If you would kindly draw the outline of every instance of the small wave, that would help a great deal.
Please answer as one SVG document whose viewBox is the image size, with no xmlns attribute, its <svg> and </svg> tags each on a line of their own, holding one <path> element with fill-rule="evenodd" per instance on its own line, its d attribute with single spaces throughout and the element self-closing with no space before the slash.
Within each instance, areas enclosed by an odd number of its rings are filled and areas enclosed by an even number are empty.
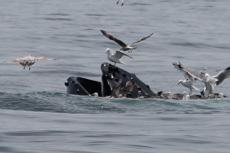
<svg viewBox="0 0 230 153">
<path fill-rule="evenodd" d="M 102 75 L 88 72 L 75 71 L 67 70 L 53 70 L 47 71 L 49 70 L 45 71 L 47 70 L 38 70 L 40 71 L 35 71 L 31 73 L 37 74 L 41 74 L 45 75 L 48 74 L 46 75 L 51 74 L 66 74 L 74 76 L 82 76 L 86 77 L 84 76 L 91 77 L 99 77 Z"/>
<path fill-rule="evenodd" d="M 59 93 L 52 93 L 42 92 L 38 92 L 36 93 L 0 93 L 0 108 L 3 109 L 21 110 L 36 111 L 55 111 L 55 107 L 57 106 L 55 103 L 56 100 L 63 96 L 67 96 L 65 94 Z"/>
<path fill-rule="evenodd" d="M 129 5 L 135 5 L 133 6 L 137 5 L 144 6 L 149 5 L 151 4 L 139 2 L 135 2 L 137 3 L 132 3 Z"/>
<path fill-rule="evenodd" d="M 69 16 L 69 14 L 61 13 L 51 13 L 53 14 L 49 14 L 47 15 L 56 16 Z"/>
<path fill-rule="evenodd" d="M 107 15 L 101 14 L 84 14 L 87 16 L 91 16 L 98 17 L 105 16 Z"/>
<path fill-rule="evenodd" d="M 8 93 L 0 92 L 0 109 L 20 110 L 31 111 L 47 112 L 66 113 L 83 113 L 87 114 L 110 113 L 133 113 L 143 112 L 157 114 L 166 114 L 170 113 L 183 114 L 203 114 L 226 113 L 230 113 L 230 99 L 224 99 L 202 100 L 196 100 L 180 101 L 176 100 L 154 99 L 140 99 L 118 98 L 107 98 L 87 96 L 70 95 L 63 93 L 41 91 L 43 92 L 25 93 Z"/>
<path fill-rule="evenodd" d="M 3 152 L 9 153 L 11 152 L 15 152 L 17 151 L 12 148 L 13 147 L 0 146 L 0 150 Z"/>
<path fill-rule="evenodd" d="M 190 47 L 201 48 L 205 45 L 200 43 L 184 42 L 173 42 L 171 43 L 172 45 L 183 46 Z"/>
<path fill-rule="evenodd" d="M 102 98 L 97 98 L 89 96 L 68 95 L 63 93 L 49 92 L 41 91 L 43 92 L 25 93 L 5 93 L 1 92 L 0 95 L 0 109 L 20 110 L 31 111 L 47 112 L 68 113 L 83 113 L 90 114 L 94 113 L 111 112 L 120 112 L 118 113 L 124 112 L 121 108 L 117 107 L 110 103 L 106 103 Z"/>
<path fill-rule="evenodd" d="M 72 21 L 72 19 L 66 18 L 56 17 L 58 18 L 45 17 L 47 18 L 43 18 L 43 19 L 53 21 Z"/>
<path fill-rule="evenodd" d="M 230 47 L 226 46 L 219 46 L 215 45 L 217 46 L 213 45 L 200 43 L 190 42 L 171 42 L 172 45 L 183 46 L 190 47 L 199 48 L 208 47 L 220 49 L 230 49 Z"/>
</svg>

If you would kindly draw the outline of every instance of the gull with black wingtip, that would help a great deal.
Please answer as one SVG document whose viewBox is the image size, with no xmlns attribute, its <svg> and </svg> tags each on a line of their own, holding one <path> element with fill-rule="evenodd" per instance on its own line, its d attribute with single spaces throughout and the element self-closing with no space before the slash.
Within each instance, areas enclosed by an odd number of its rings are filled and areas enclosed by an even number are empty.
<svg viewBox="0 0 230 153">
<path fill-rule="evenodd" d="M 151 33 L 151 34 L 147 36 L 142 38 L 142 39 L 136 41 L 129 44 L 124 43 L 124 42 L 119 39 L 118 39 L 115 37 L 106 32 L 107 31 L 101 30 L 102 34 L 108 38 L 109 39 L 114 41 L 119 44 L 122 48 L 121 47 L 120 51 L 131 51 L 137 48 L 138 47 L 133 47 L 132 45 L 140 42 L 147 39 L 153 35 L 153 33 Z"/>
</svg>

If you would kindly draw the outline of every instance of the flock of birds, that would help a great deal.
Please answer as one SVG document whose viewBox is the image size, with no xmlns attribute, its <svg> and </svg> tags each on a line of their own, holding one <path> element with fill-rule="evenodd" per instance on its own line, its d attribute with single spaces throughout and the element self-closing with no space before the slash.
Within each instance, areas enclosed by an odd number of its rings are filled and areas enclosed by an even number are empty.
<svg viewBox="0 0 230 153">
<path fill-rule="evenodd" d="M 194 70 L 190 68 L 184 67 L 181 63 L 173 62 L 173 66 L 183 74 L 185 78 L 185 80 L 179 80 L 178 85 L 180 84 L 189 89 L 189 95 L 192 95 L 192 91 L 195 90 L 200 91 L 202 97 L 207 98 L 211 94 L 213 94 L 214 88 L 216 86 L 221 84 L 224 80 L 230 76 L 230 67 L 226 68 L 225 70 L 221 71 L 216 75 L 215 76 L 211 76 L 207 73 L 200 71 Z M 129 44 L 127 44 L 115 37 L 109 34 L 105 31 L 101 29 L 102 34 L 108 38 L 109 39 L 114 41 L 120 45 L 121 47 L 120 49 L 116 51 L 109 48 L 106 49 L 107 57 L 112 63 L 113 61 L 115 66 L 117 62 L 118 63 L 124 64 L 123 60 L 122 62 L 121 60 L 123 56 L 128 56 L 126 57 L 132 58 L 132 57 L 124 53 L 124 51 L 133 52 L 131 51 L 135 49 L 138 47 L 133 47 L 132 45 L 140 42 L 147 39 L 153 35 L 153 33 L 141 39 Z M 201 90 L 194 86 L 194 84 L 196 80 L 198 80 L 204 83 L 205 87 Z"/>
<path fill-rule="evenodd" d="M 230 76 L 230 67 L 228 67 L 225 69 L 221 71 L 216 75 L 214 76 L 210 76 L 209 74 L 202 71 L 193 70 L 193 69 L 185 67 L 179 62 L 172 62 L 173 66 L 183 74 L 185 78 L 185 80 L 180 80 L 178 81 L 178 85 L 180 84 L 189 89 L 189 96 L 191 96 L 193 90 L 200 91 L 202 97 L 207 98 L 211 95 L 212 95 L 214 91 L 214 87 L 220 85 L 224 80 Z M 119 63 L 123 63 L 119 60 L 116 60 L 122 57 L 118 52 L 117 58 L 116 55 L 115 57 L 116 53 L 117 52 L 113 51 L 113 55 L 108 55 L 108 59 L 116 64 L 116 62 Z M 107 33 L 102 31 L 103 34 L 110 39 L 113 40 L 122 46 L 122 49 L 125 45 L 125 49 L 126 47 L 134 49 L 128 45 L 124 44 L 112 36 L 108 35 Z M 197 80 L 203 82 L 205 86 L 202 90 L 201 90 L 193 85 L 196 81 Z M 125 0 L 118 0 L 117 3 L 117 4 L 121 4 L 122 7 L 125 3 Z M 139 42 L 148 38 L 152 35 L 152 34 L 144 38 L 139 41 L 132 43 L 131 45 L 135 43 Z M 109 51 L 111 49 L 107 49 L 109 53 Z M 122 56 L 127 56 L 126 54 Z M 125 51 L 125 50 L 126 49 L 122 50 Z"/>
<path fill-rule="evenodd" d="M 174 62 L 173 61 L 173 66 L 183 74 L 185 78 L 185 80 L 179 80 L 178 84 L 182 84 L 184 87 L 189 88 L 190 92 L 189 93 L 190 96 L 192 94 L 192 90 L 195 90 L 200 91 L 200 89 L 199 89 L 193 85 L 196 80 L 198 80 L 204 83 L 205 87 L 201 90 L 201 94 L 204 98 L 208 98 L 210 94 L 213 94 L 214 88 L 216 86 L 221 84 L 224 80 L 230 76 L 230 67 L 228 67 L 225 69 L 221 71 L 216 75 L 212 76 L 202 71 L 198 71 L 184 66 L 179 62 L 180 63 Z"/>
<path fill-rule="evenodd" d="M 107 33 L 106 31 L 102 30 L 101 29 L 102 34 L 108 38 L 109 39 L 114 41 L 120 45 L 122 47 L 117 51 L 113 50 L 109 48 L 106 49 L 107 58 L 109 59 L 112 63 L 113 61 L 115 66 L 117 62 L 118 63 L 124 64 L 125 63 L 121 60 L 123 57 L 124 56 L 128 56 L 126 57 L 132 58 L 132 57 L 128 55 L 123 52 L 124 51 L 133 52 L 131 51 L 135 49 L 138 47 L 133 47 L 132 45 L 140 42 L 152 36 L 153 34 L 153 33 L 141 39 L 136 41 L 129 44 L 127 44 L 113 36 Z M 55 58 L 51 58 L 40 56 L 36 56 L 28 55 L 30 56 L 20 57 L 8 62 L 9 63 L 18 63 L 23 66 L 23 68 L 24 70 L 27 66 L 31 71 L 31 66 L 35 64 L 36 61 L 54 60 L 56 60 Z"/>
<path fill-rule="evenodd" d="M 180 84 L 189 89 L 189 95 L 192 95 L 192 91 L 195 90 L 200 91 L 202 97 L 207 97 L 207 99 L 210 94 L 213 94 L 214 88 L 216 86 L 221 84 L 224 80 L 230 76 L 230 67 L 226 68 L 225 70 L 221 71 L 216 75 L 214 76 L 210 76 L 209 74 L 202 71 L 198 71 L 184 66 L 179 62 L 172 62 L 173 66 L 183 74 L 185 78 L 185 80 L 180 80 L 178 81 L 178 85 Z M 124 63 L 121 59 L 125 56 L 131 58 L 133 58 L 132 57 L 123 52 L 127 51 L 130 52 L 138 48 L 132 45 L 136 44 L 149 38 L 153 35 L 153 33 L 129 44 L 127 44 L 121 40 L 113 36 L 104 30 L 100 30 L 101 32 L 104 36 L 120 45 L 122 47 L 118 50 L 113 50 L 109 48 L 106 49 L 107 59 L 112 62 L 116 65 L 116 63 L 124 64 Z M 32 65 L 37 61 L 53 60 L 57 60 L 54 58 L 49 58 L 41 56 L 35 56 L 29 55 L 29 56 L 17 58 L 11 61 L 8 62 L 11 63 L 18 63 L 23 66 L 24 70 L 27 66 L 28 67 L 30 71 Z M 201 90 L 193 85 L 196 81 L 197 80 L 203 82 L 205 86 L 202 90 Z M 118 0 L 116 4 L 121 4 L 122 7 L 125 3 L 125 0 Z"/>
<path fill-rule="evenodd" d="M 120 51 L 115 51 L 108 48 L 107 50 L 106 48 L 106 52 L 108 55 L 108 59 L 116 64 L 117 63 L 121 63 L 125 64 L 121 61 L 121 58 L 124 56 L 128 56 L 126 57 L 132 58 L 132 57 L 122 52 L 121 51 L 128 51 L 136 49 L 136 47 L 132 47 L 131 45 L 132 45 L 141 41 L 143 41 L 141 40 L 137 41 L 132 43 L 128 45 L 123 42 L 120 40 L 116 38 L 111 35 L 110 35 L 106 32 L 102 30 L 100 31 L 107 37 L 112 40 L 113 40 L 123 47 L 120 50 Z M 11 61 L 8 61 L 8 63 L 18 63 L 23 66 L 23 68 L 24 70 L 27 66 L 29 70 L 31 70 L 31 66 L 35 64 L 38 61 L 53 60 L 57 60 L 54 58 L 50 58 L 41 56 L 37 56 L 27 55 L 29 56 L 21 57 L 17 58 Z M 125 3 L 125 1 L 123 0 L 118 0 L 116 4 L 121 4 L 122 7 Z M 149 37 L 145 37 L 147 38 L 143 38 L 143 40 L 146 39 Z"/>
<path fill-rule="evenodd" d="M 184 66 L 179 62 L 172 62 L 173 66 L 183 74 L 185 78 L 185 80 L 179 80 L 178 85 L 180 84 L 189 89 L 189 95 L 192 95 L 192 91 L 195 90 L 200 91 L 200 92 L 202 96 L 208 98 L 209 94 L 213 94 L 214 88 L 216 86 L 221 84 L 224 80 L 230 76 L 230 67 L 226 68 L 225 70 L 221 71 L 216 75 L 215 76 L 211 76 L 207 73 L 200 71 L 195 70 Z M 120 45 L 122 47 L 118 50 L 113 50 L 109 48 L 106 49 L 107 59 L 112 62 L 116 65 L 116 63 L 124 64 L 124 63 L 121 59 L 125 56 L 131 58 L 133 58 L 132 57 L 124 53 L 126 51 L 131 52 L 136 49 L 138 48 L 132 45 L 136 44 L 149 38 L 153 35 L 153 33 L 129 44 L 124 43 L 123 41 L 113 36 L 104 30 L 100 30 L 101 32 L 104 36 Z M 23 66 L 24 70 L 27 66 L 28 67 L 30 71 L 32 65 L 37 61 L 53 60 L 57 60 L 54 58 L 49 58 L 41 56 L 35 56 L 29 55 L 29 56 L 17 58 L 11 61 L 8 62 L 11 63 L 18 63 Z M 194 86 L 194 84 L 196 80 L 198 80 L 204 83 L 205 87 L 201 90 Z"/>
</svg>

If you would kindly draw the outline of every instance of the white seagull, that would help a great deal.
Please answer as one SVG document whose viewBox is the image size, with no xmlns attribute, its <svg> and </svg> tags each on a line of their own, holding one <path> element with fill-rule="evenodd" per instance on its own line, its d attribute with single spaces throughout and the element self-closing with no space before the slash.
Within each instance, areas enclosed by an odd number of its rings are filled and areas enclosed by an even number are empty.
<svg viewBox="0 0 230 153">
<path fill-rule="evenodd" d="M 224 81 L 224 80 L 230 76 L 230 67 L 229 67 L 224 70 L 220 71 L 217 75 L 214 76 L 210 76 L 208 73 L 202 74 L 200 79 L 204 79 L 200 81 L 203 81 L 204 82 L 206 87 L 201 91 L 203 92 L 201 92 L 203 96 L 207 97 L 208 95 L 213 93 L 214 87 L 218 85 Z"/>
<path fill-rule="evenodd" d="M 193 88 L 194 89 L 198 91 L 200 91 L 200 89 L 199 89 L 193 85 L 194 79 L 195 81 L 194 77 L 185 71 L 182 70 L 183 67 L 179 61 L 179 63 L 173 62 L 175 63 L 171 63 L 173 64 L 175 68 L 181 72 L 182 72 L 182 73 L 186 79 L 187 80 L 180 80 L 178 81 L 178 85 L 181 84 L 185 87 L 190 89 L 189 95 L 193 94 L 192 93 Z"/>
<path fill-rule="evenodd" d="M 184 80 L 180 80 L 178 81 L 178 85 L 181 84 L 185 87 L 190 89 L 189 95 L 193 94 L 192 93 L 192 91 L 193 89 L 199 91 L 201 90 L 199 89 L 198 88 L 194 86 L 192 81 L 188 79 Z"/>
<path fill-rule="evenodd" d="M 214 87 L 218 85 L 224 81 L 224 80 L 230 76 L 230 67 L 226 68 L 225 70 L 221 71 L 216 75 L 215 76 L 211 76 L 207 73 L 201 72 L 188 68 L 184 67 L 180 62 L 178 63 L 174 62 L 173 64 L 175 68 L 179 69 L 180 71 L 186 75 L 191 78 L 192 76 L 193 80 L 196 79 L 201 81 L 204 82 L 205 86 L 205 88 L 203 90 L 204 96 L 208 96 L 208 95 L 213 93 Z"/>
<path fill-rule="evenodd" d="M 52 58 L 49 58 L 41 56 L 33 56 L 29 55 L 29 56 L 17 58 L 13 60 L 8 62 L 9 63 L 18 63 L 22 65 L 25 70 L 25 67 L 28 66 L 30 71 L 32 65 L 35 64 L 36 61 L 49 60 L 56 60 Z"/>
<path fill-rule="evenodd" d="M 110 50 L 112 49 L 108 48 L 106 49 L 107 59 L 115 63 L 114 65 L 115 67 L 116 63 L 126 64 L 124 62 L 122 61 L 121 60 L 123 56 L 128 56 L 126 57 L 132 58 L 132 57 L 120 51 Z"/>
<path fill-rule="evenodd" d="M 130 45 L 136 44 L 134 43 L 138 43 L 148 38 L 154 34 L 152 33 L 149 35 L 141 39 L 130 44 L 127 44 L 113 36 L 107 33 L 106 31 L 102 30 L 101 29 L 102 34 L 108 38 L 109 39 L 114 41 L 119 44 L 122 48 L 121 47 L 120 51 L 131 51 L 137 48 L 138 47 L 133 47 Z"/>
</svg>

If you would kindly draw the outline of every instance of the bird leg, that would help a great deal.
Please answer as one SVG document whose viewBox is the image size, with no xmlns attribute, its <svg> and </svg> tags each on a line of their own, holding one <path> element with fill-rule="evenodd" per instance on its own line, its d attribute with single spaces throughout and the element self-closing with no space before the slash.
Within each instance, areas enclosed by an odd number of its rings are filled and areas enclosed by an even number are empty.
<svg viewBox="0 0 230 153">
<path fill-rule="evenodd" d="M 192 95 L 192 90 L 190 89 L 189 95 Z"/>
</svg>

